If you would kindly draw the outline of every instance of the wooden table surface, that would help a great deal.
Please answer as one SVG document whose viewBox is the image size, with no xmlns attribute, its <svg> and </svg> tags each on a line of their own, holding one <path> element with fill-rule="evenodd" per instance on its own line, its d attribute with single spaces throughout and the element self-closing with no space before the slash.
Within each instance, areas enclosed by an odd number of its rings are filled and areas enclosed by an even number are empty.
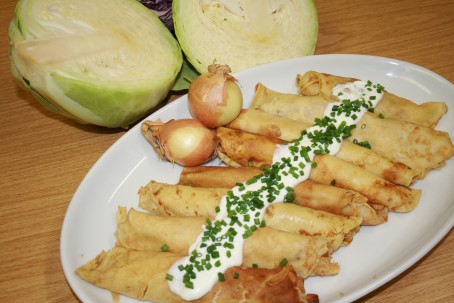
<svg viewBox="0 0 454 303">
<path fill-rule="evenodd" d="M 73 194 L 87 172 L 95 162 L 125 131 L 105 129 L 93 126 L 81 126 L 44 109 L 27 93 L 17 87 L 10 73 L 8 50 L 7 25 L 12 17 L 16 0 L 2 0 L 0 8 L 0 122 L 0 302 L 79 302 L 67 283 L 61 267 L 59 250 L 62 221 Z M 348 53 L 384 56 L 406 61 L 425 67 L 454 82 L 454 1 L 450 0 L 371 0 L 365 1 L 329 0 L 318 0 L 316 3 L 319 15 L 319 36 L 316 54 Z M 421 260 L 392 281 L 357 302 L 454 302 L 454 237 L 452 230 L 436 247 Z"/>
</svg>

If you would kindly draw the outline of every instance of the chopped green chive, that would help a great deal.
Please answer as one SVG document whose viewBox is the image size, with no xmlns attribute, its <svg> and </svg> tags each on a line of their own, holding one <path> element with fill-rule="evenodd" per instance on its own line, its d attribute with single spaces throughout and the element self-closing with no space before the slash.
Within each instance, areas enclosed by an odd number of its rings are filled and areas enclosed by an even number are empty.
<svg viewBox="0 0 454 303">
<path fill-rule="evenodd" d="M 353 142 L 355 144 L 366 148 L 371 149 L 371 146 L 369 142 L 368 141 L 364 141 L 360 142 L 356 139 L 354 139 Z"/>
<path fill-rule="evenodd" d="M 284 266 L 287 265 L 288 261 L 285 257 L 284 260 L 283 258 L 279 264 L 280 266 Z"/>
<path fill-rule="evenodd" d="M 294 189 L 291 187 L 287 187 L 287 192 L 284 198 L 284 202 L 292 202 L 294 201 L 296 196 L 294 192 Z"/>
<path fill-rule="evenodd" d="M 167 244 L 164 243 L 161 247 L 161 251 L 165 252 L 169 249 L 168 248 Z"/>
</svg>

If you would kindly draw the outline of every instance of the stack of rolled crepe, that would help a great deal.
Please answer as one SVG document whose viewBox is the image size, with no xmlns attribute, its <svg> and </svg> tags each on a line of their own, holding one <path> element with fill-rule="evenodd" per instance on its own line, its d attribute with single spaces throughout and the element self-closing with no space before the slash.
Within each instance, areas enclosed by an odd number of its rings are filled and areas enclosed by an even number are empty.
<svg viewBox="0 0 454 303">
<path fill-rule="evenodd" d="M 416 172 L 415 178 L 423 178 L 430 170 L 442 167 L 448 159 L 454 155 L 454 148 L 448 133 L 436 130 L 433 128 L 446 111 L 446 104 L 440 102 L 424 103 L 434 105 L 429 108 L 435 107 L 434 113 L 427 116 L 419 113 L 425 113 L 426 106 L 419 106 L 408 100 L 394 96 L 392 106 L 400 105 L 399 113 L 405 118 L 399 119 L 400 115 L 387 116 L 381 112 L 377 116 L 377 107 L 374 113 L 367 112 L 352 132 L 352 136 L 348 140 L 352 142 L 369 142 L 372 151 L 396 163 L 404 164 Z M 259 83 L 256 87 L 255 94 L 250 109 L 257 109 L 277 116 L 289 118 L 303 123 L 303 128 L 313 124 L 316 118 L 322 118 L 324 110 L 330 100 L 325 99 L 322 95 L 310 96 L 282 93 L 274 91 Z M 412 123 L 409 117 L 417 116 Z M 385 96 L 390 95 L 385 92 Z"/>
<path fill-rule="evenodd" d="M 377 225 L 386 222 L 388 211 L 407 212 L 413 210 L 418 204 L 422 191 L 409 187 L 418 180 L 425 177 L 430 170 L 440 168 L 454 153 L 454 148 L 448 134 L 434 129 L 447 109 L 443 102 L 433 102 L 417 105 L 413 102 L 385 92 L 384 97 L 377 106 L 374 113 L 367 113 L 352 132 L 352 137 L 342 143 L 341 149 L 335 156 L 321 155 L 315 157 L 316 167 L 312 169 L 309 178 L 294 188 L 295 199 L 293 203 L 276 203 L 267 207 L 264 219 L 267 227 L 261 227 L 246 240 L 243 249 L 243 266 L 228 269 L 225 282 L 218 282 L 210 292 L 196 302 L 318 302 L 318 296 L 305 293 L 303 278 L 337 274 L 340 269 L 339 264 L 332 262 L 331 256 L 334 251 L 350 243 L 362 225 Z M 243 110 L 239 116 L 227 126 L 217 128 L 218 155 L 227 166 L 183 167 L 178 184 L 166 184 L 153 180 L 139 189 L 139 206 L 143 211 L 119 207 L 117 214 L 116 246 L 76 270 L 77 274 L 82 278 L 100 287 L 138 299 L 159 302 L 185 302 L 170 290 L 165 277 L 169 267 L 177 260 L 188 254 L 189 247 L 200 233 L 207 219 L 212 219 L 222 197 L 238 183 L 244 182 L 262 173 L 260 168 L 270 165 L 277 145 L 298 138 L 303 130 L 313 125 L 316 118 L 321 118 L 328 103 L 337 100 L 332 93 L 333 86 L 356 79 L 312 72 L 296 76 L 299 95 L 276 92 L 258 83 L 251 107 Z M 288 260 L 287 266 L 279 266 L 282 259 Z"/>
<path fill-rule="evenodd" d="M 95 285 L 139 300 L 168 303 L 180 303 L 187 302 L 171 291 L 167 283 L 166 276 L 171 265 L 184 256 L 183 255 L 167 252 L 140 251 L 132 250 L 121 247 L 115 247 L 108 251 L 100 253 L 96 258 L 77 269 L 76 273 L 83 279 Z M 216 283 L 210 292 L 201 298 L 193 301 L 197 303 L 214 302 L 224 303 L 231 302 L 259 302 L 274 303 L 278 302 L 287 303 L 318 303 L 318 296 L 310 294 L 305 294 L 304 281 L 296 275 L 291 266 L 285 266 L 271 269 L 234 267 L 228 269 L 225 275 L 225 281 Z"/>
<path fill-rule="evenodd" d="M 248 238 L 243 249 L 244 256 L 242 266 L 230 268 L 225 274 L 226 281 L 216 283 L 212 290 L 201 298 L 192 302 L 268 302 L 318 302 L 318 296 L 314 294 L 305 294 L 304 278 L 311 275 L 326 275 L 337 274 L 339 265 L 331 262 L 330 251 L 348 243 L 359 228 L 360 220 L 343 218 L 344 228 L 326 238 L 321 236 L 312 237 L 300 234 L 297 229 L 312 230 L 306 223 L 301 221 L 288 226 L 283 220 L 287 210 L 271 210 L 267 216 L 270 227 L 261 228 Z M 186 302 L 170 290 L 166 276 L 171 265 L 188 253 L 189 247 L 196 239 L 206 221 L 206 217 L 196 216 L 171 216 L 154 214 L 120 207 L 117 214 L 116 246 L 106 252 L 102 252 L 94 259 L 78 268 L 76 272 L 81 278 L 99 287 L 138 299 L 156 302 Z M 147 199 L 148 192 L 144 192 L 142 187 L 141 199 Z M 289 263 L 281 267 L 279 263 L 285 258 Z M 330 226 L 318 228 L 329 233 Z M 302 215 L 290 214 L 296 218 Z"/>
<path fill-rule="evenodd" d="M 308 181 L 302 182 L 327 188 L 334 187 L 352 192 L 365 198 L 367 202 L 384 220 L 363 220 L 364 224 L 378 224 L 386 221 L 386 211 L 405 212 L 413 210 L 419 203 L 421 191 L 410 187 L 416 181 L 425 177 L 431 170 L 443 167 L 446 161 L 454 155 L 454 148 L 448 133 L 433 129 L 447 110 L 445 102 L 429 102 L 419 105 L 385 91 L 383 99 L 377 105 L 374 112 L 367 112 L 352 132 L 352 136 L 342 143 L 340 151 L 334 156 L 327 155 L 315 156 L 316 166 L 311 172 Z M 342 77 L 318 73 L 312 71 L 298 76 L 296 82 L 300 94 L 293 94 L 276 92 L 259 83 L 255 86 L 255 93 L 250 108 L 244 109 L 236 119 L 226 126 L 217 129 L 218 148 L 219 156 L 227 165 L 235 167 L 255 167 L 259 168 L 270 165 L 273 154 L 279 144 L 299 138 L 303 130 L 313 125 L 315 119 L 323 117 L 323 113 L 329 102 L 338 101 L 332 94 L 332 90 L 335 85 L 352 81 L 356 79 Z M 324 205 L 312 203 L 305 206 L 328 210 Z"/>
<path fill-rule="evenodd" d="M 385 91 L 384 95 L 375 109 L 374 113 L 380 115 L 380 114 L 388 118 L 409 122 L 427 127 L 434 128 L 442 117 L 447 111 L 447 105 L 443 102 L 427 102 L 419 104 Z M 313 71 L 309 71 L 302 75 L 297 75 L 296 80 L 296 84 L 299 94 L 307 96 L 318 96 L 328 101 L 338 101 L 331 91 L 336 85 L 358 80 L 354 78 L 344 77 Z"/>
<path fill-rule="evenodd" d="M 180 184 L 168 184 L 151 181 L 139 190 L 139 207 L 148 212 L 120 207 L 117 213 L 116 247 L 99 255 L 95 259 L 80 267 L 76 272 L 80 277 L 98 286 L 142 300 L 151 300 L 157 302 L 184 302 L 171 292 L 165 280 L 165 274 L 172 263 L 188 253 L 189 247 L 195 240 L 207 218 L 213 218 L 221 197 L 236 183 L 261 171 L 253 168 L 240 169 L 225 167 L 194 167 L 183 169 L 180 178 Z M 226 301 L 247 298 L 247 302 L 266 302 L 262 296 L 267 295 L 269 302 L 317 302 L 317 295 L 304 293 L 304 278 L 316 275 L 320 276 L 333 275 L 339 273 L 339 264 L 332 262 L 331 253 L 340 247 L 348 245 L 360 228 L 362 217 L 339 215 L 290 203 L 278 203 L 268 206 L 265 215 L 266 227 L 260 228 L 247 239 L 243 248 L 243 266 L 229 270 L 228 275 L 239 273 L 245 279 L 228 283 L 220 282 L 205 296 L 199 302 L 209 302 L 208 298 L 219 297 Z M 229 177 L 216 184 L 208 176 L 215 171 Z M 278 298 L 282 287 L 291 293 L 286 297 Z M 288 261 L 287 266 L 281 268 L 280 263 L 284 258 Z M 189 180 L 198 186 L 184 184 Z M 197 178 L 192 174 L 195 170 L 199 173 Z M 252 284 L 257 289 L 253 291 L 249 288 Z M 276 283 L 276 287 L 269 287 L 270 283 Z M 234 174 L 228 174 L 232 169 L 236 170 Z M 161 251 L 164 245 L 167 252 Z M 305 199 L 302 194 L 299 199 Z M 210 187 L 214 185 L 224 187 Z"/>
<path fill-rule="evenodd" d="M 354 191 L 320 183 L 311 180 L 307 180 L 297 185 L 294 189 L 295 198 L 294 203 L 310 208 L 327 212 L 334 214 L 348 216 L 354 216 L 362 219 L 361 225 L 377 225 L 386 222 L 387 216 L 387 208 L 379 205 L 370 205 L 366 197 Z M 180 178 L 179 183 L 185 185 L 190 185 L 194 187 L 210 187 L 231 188 L 238 183 L 244 182 L 263 172 L 259 169 L 254 167 L 235 167 L 213 166 L 201 166 L 199 167 L 187 167 L 183 168 Z"/>
</svg>

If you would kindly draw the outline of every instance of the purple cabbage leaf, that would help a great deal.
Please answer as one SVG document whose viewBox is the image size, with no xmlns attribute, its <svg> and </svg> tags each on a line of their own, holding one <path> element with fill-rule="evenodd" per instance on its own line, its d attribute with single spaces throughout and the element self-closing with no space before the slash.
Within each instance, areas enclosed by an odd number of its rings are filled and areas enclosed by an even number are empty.
<svg viewBox="0 0 454 303">
<path fill-rule="evenodd" d="M 174 29 L 174 27 L 172 15 L 172 0 L 137 0 L 156 14 L 168 29 L 172 32 Z"/>
</svg>

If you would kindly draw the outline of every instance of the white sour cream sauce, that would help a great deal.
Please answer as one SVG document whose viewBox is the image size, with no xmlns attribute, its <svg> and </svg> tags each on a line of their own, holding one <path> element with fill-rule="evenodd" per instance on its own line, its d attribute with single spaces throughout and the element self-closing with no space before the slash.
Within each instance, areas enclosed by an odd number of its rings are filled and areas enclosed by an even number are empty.
<svg viewBox="0 0 454 303">
<path fill-rule="evenodd" d="M 218 273 L 224 273 L 228 268 L 241 265 L 243 260 L 244 228 L 236 224 L 232 225 L 237 233 L 232 242 L 235 248 L 230 250 L 218 245 L 219 258 L 212 259 L 213 267 L 196 272 L 196 277 L 191 280 L 193 287 L 188 289 L 183 280 L 185 273 L 179 267 L 191 264 L 190 255 L 196 249 L 199 256 L 204 258 L 207 254 L 206 249 L 201 249 L 202 242 L 208 246 L 219 240 L 213 241 L 206 239 L 202 241 L 206 227 L 189 249 L 188 256 L 181 259 L 172 265 L 168 273 L 173 278 L 167 281 L 171 290 L 185 300 L 194 300 L 200 298 L 211 290 L 214 284 L 219 281 Z M 264 201 L 262 209 L 249 211 L 250 217 L 263 219 L 266 208 L 270 204 L 283 201 L 287 193 L 285 187 L 293 187 L 308 178 L 314 156 L 314 148 L 308 152 L 309 162 L 300 157 L 296 162 L 288 145 L 279 145 L 273 156 L 273 164 L 281 162 L 290 157 L 292 166 L 297 167 L 304 161 L 303 174 L 296 177 L 294 175 L 285 173 L 286 169 L 278 172 L 285 189 L 278 190 L 274 202 L 268 202 L 267 190 L 260 190 L 266 185 L 261 178 L 251 184 L 243 183 L 244 187 L 236 186 L 231 190 L 236 197 L 241 197 L 246 191 L 253 192 L 260 191 L 260 199 Z M 375 107 L 383 95 L 383 90 L 377 90 L 377 86 L 365 81 L 356 81 L 338 85 L 333 90 L 333 95 L 338 96 L 339 100 L 347 100 L 352 101 L 362 99 L 367 100 L 370 108 Z M 348 126 L 357 124 L 367 110 L 363 106 L 360 111 L 355 113 L 355 116 L 347 116 L 343 113 L 337 115 L 333 123 L 338 127 L 344 120 Z M 228 215 L 227 206 L 227 196 L 221 198 L 220 209 L 213 222 L 224 220 L 227 223 L 219 234 L 225 234 L 230 226 L 231 219 Z M 342 144 L 333 139 L 333 143 L 329 145 L 329 155 L 335 155 L 339 150 Z M 324 116 L 330 116 L 334 106 L 342 106 L 342 102 L 333 102 L 328 105 L 324 112 Z M 313 146 L 313 142 L 305 135 L 298 146 Z M 324 131 L 327 127 L 314 126 L 307 129 L 307 134 L 316 131 Z M 243 224 L 251 224 L 242 219 L 238 217 Z M 214 266 L 215 261 L 219 261 L 218 266 Z"/>
</svg>

